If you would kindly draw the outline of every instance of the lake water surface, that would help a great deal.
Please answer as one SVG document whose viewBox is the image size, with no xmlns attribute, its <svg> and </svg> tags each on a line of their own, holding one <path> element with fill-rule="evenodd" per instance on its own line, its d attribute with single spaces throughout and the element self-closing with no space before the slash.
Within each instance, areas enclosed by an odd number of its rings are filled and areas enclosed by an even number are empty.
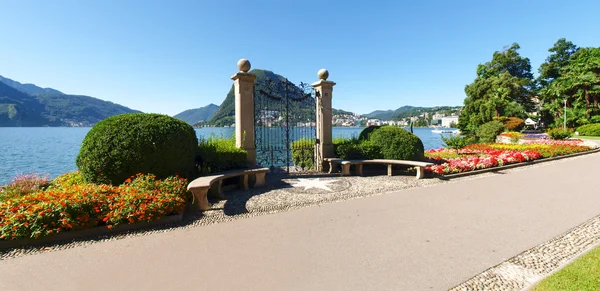
<svg viewBox="0 0 600 291">
<path fill-rule="evenodd" d="M 18 128 L 11 127 L 9 128 L 0 128 L 0 186 L 9 183 L 15 175 L 30 173 L 48 174 L 52 178 L 64 173 L 77 170 L 75 162 L 82 141 L 90 128 L 55 127 L 29 128 L 24 127 Z M 430 128 L 414 128 L 414 132 L 423 142 L 425 149 L 439 148 L 443 146 L 440 135 L 432 132 Z M 207 138 L 212 135 L 220 137 L 233 137 L 234 128 L 216 128 L 208 127 L 196 129 L 198 138 Z M 333 136 L 349 138 L 358 135 L 363 128 L 333 127 Z"/>
</svg>

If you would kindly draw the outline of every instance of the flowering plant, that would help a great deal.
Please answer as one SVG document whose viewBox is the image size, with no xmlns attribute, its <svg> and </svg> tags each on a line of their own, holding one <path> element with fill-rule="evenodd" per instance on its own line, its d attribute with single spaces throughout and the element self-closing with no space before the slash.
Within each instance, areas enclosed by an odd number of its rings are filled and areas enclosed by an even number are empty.
<svg viewBox="0 0 600 291">
<path fill-rule="evenodd" d="M 447 149 L 429 150 L 425 152 L 426 158 L 437 165 L 425 168 L 428 171 L 440 174 L 447 174 L 463 172 L 528 161 L 555 156 L 575 153 L 589 150 L 591 148 L 580 145 L 581 141 L 566 141 L 542 140 L 528 142 L 524 144 L 475 144 L 467 146 L 456 153 Z"/>
<path fill-rule="evenodd" d="M 154 220 L 163 216 L 183 213 L 186 201 L 186 180 L 178 177 L 172 177 L 162 180 L 158 180 L 152 175 L 143 175 L 139 174 L 120 186 L 85 184 L 73 173 L 58 177 L 50 187 L 22 196 L 14 197 L 4 200 L 0 200 L 0 239 L 37 238 L 61 232 L 79 230 L 99 226 L 106 226 L 110 228 L 120 224 Z"/>
</svg>

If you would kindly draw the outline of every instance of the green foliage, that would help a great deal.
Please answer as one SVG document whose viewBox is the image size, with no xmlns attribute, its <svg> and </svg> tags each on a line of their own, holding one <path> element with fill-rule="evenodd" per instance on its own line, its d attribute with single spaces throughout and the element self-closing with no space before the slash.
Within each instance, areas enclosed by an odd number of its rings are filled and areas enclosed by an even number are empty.
<svg viewBox="0 0 600 291">
<path fill-rule="evenodd" d="M 412 134 L 401 128 L 390 126 L 384 126 L 375 131 L 370 135 L 369 139 L 373 144 L 375 146 L 379 147 L 383 158 L 387 159 L 406 160 L 415 160 L 420 161 L 424 160 L 424 147 L 422 142 L 416 135 Z"/>
<path fill-rule="evenodd" d="M 294 165 L 303 169 L 314 169 L 315 152 L 315 148 L 316 142 L 314 139 L 303 138 L 298 140 L 291 143 L 292 158 Z"/>
<path fill-rule="evenodd" d="M 491 143 L 495 142 L 496 138 L 499 134 L 503 132 L 504 128 L 504 124 L 502 122 L 496 121 L 490 121 L 480 126 L 476 131 L 476 135 L 481 143 Z"/>
<path fill-rule="evenodd" d="M 592 117 L 600 114 L 600 48 L 577 48 L 571 44 L 572 47 L 567 46 L 563 46 L 562 50 L 551 56 L 562 55 L 559 63 L 555 64 L 559 69 L 557 74 L 553 71 L 553 78 L 549 77 L 543 80 L 540 92 L 543 103 L 543 109 L 542 111 L 545 122 L 557 125 L 561 124 L 565 113 L 564 108 L 566 99 L 567 115 L 567 126 L 572 127 L 589 123 Z M 563 59 L 569 55 L 568 59 Z"/>
<path fill-rule="evenodd" d="M 234 139 L 225 139 L 212 136 L 199 142 L 196 158 L 196 163 L 200 174 L 205 175 L 230 170 L 244 168 L 248 167 L 247 156 L 247 152 L 244 150 L 237 147 Z"/>
<path fill-rule="evenodd" d="M 590 124 L 581 126 L 577 128 L 577 132 L 582 136 L 600 136 L 600 124 L 596 123 L 598 124 Z"/>
<path fill-rule="evenodd" d="M 363 129 L 360 133 L 358 139 L 361 140 L 368 140 L 371 134 L 375 131 L 381 128 L 383 126 L 376 126 L 372 125 L 374 126 L 369 126 Z"/>
<path fill-rule="evenodd" d="M 446 148 L 454 149 L 458 151 L 460 149 L 474 142 L 473 140 L 465 136 L 459 135 L 442 135 L 441 137 L 444 144 Z"/>
<path fill-rule="evenodd" d="M 531 291 L 555 291 L 559 290 L 566 291 L 598 291 L 600 284 L 600 247 L 596 247 L 587 253 L 577 259 L 562 269 L 546 278 L 534 287 Z"/>
<path fill-rule="evenodd" d="M 597 116 L 592 116 L 589 120 L 590 123 L 600 123 L 600 115 L 595 115 Z"/>
<path fill-rule="evenodd" d="M 465 91 L 467 95 L 464 102 L 464 107 L 460 115 L 458 127 L 463 133 L 472 134 L 483 124 L 493 120 L 493 117 L 505 116 L 526 117 L 526 112 L 534 111 L 534 104 L 531 99 L 534 82 L 529 59 L 520 56 L 518 52 L 519 45 L 515 43 L 510 47 L 502 51 L 498 51 L 494 53 L 492 61 L 479 65 L 477 69 L 477 76 L 473 83 L 466 86 Z"/>
<path fill-rule="evenodd" d="M 176 175 L 188 178 L 193 176 L 195 171 L 194 161 L 197 145 L 197 139 L 194 129 L 187 123 L 165 115 L 140 113 L 138 114 L 127 114 L 110 117 L 100 122 L 89 131 L 82 144 L 76 163 L 86 182 L 118 185 L 124 182 L 128 177 L 141 173 L 145 174 L 152 173 L 160 179 Z"/>
<path fill-rule="evenodd" d="M 560 128 L 556 128 L 552 129 L 547 132 L 550 137 L 554 140 L 563 140 L 568 138 L 571 136 L 571 132 L 569 130 L 565 130 Z"/>
<path fill-rule="evenodd" d="M 344 159 L 350 160 L 355 159 L 376 159 L 383 158 L 380 147 L 376 145 L 370 140 L 361 140 L 354 138 L 352 139 L 348 139 L 334 143 L 334 146 L 336 154 L 339 158 Z"/>
</svg>

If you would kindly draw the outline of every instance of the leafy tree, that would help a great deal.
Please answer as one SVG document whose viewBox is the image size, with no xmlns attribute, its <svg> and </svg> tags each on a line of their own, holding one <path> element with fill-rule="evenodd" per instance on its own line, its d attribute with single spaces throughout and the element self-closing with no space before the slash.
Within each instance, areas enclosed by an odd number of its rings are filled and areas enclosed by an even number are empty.
<svg viewBox="0 0 600 291">
<path fill-rule="evenodd" d="M 534 104 L 531 98 L 535 88 L 529 59 L 518 55 L 519 45 L 515 43 L 502 51 L 495 52 L 491 61 L 477 66 L 477 76 L 474 82 L 465 87 L 466 96 L 464 106 L 459 119 L 458 127 L 467 134 L 473 134 L 480 125 L 492 121 L 493 117 L 505 116 L 526 117 L 526 113 L 534 110 Z"/>
<path fill-rule="evenodd" d="M 548 51 L 553 53 L 547 57 L 545 62 L 540 66 L 539 71 L 540 75 L 537 80 L 539 87 L 539 95 L 542 106 L 540 111 L 541 117 L 545 124 L 551 124 L 562 116 L 563 112 L 563 103 L 564 98 L 562 90 L 558 90 L 557 86 L 551 87 L 552 82 L 561 76 L 561 72 L 569 63 L 571 58 L 579 49 L 576 45 L 562 37 Z"/>
<path fill-rule="evenodd" d="M 562 100 L 566 100 L 568 122 L 570 127 L 586 124 L 591 117 L 600 113 L 600 48 L 582 48 L 573 53 L 566 65 L 560 68 L 560 75 L 550 83 L 548 87 L 541 90 L 544 97 L 544 110 L 552 114 L 557 125 L 564 112 L 561 105 L 565 106 Z"/>
</svg>

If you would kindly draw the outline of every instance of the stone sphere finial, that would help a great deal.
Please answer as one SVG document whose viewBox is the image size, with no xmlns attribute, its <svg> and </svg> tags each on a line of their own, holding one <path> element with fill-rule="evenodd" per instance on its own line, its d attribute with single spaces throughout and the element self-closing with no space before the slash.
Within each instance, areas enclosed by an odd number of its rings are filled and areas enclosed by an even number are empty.
<svg viewBox="0 0 600 291">
<path fill-rule="evenodd" d="M 250 62 L 246 59 L 243 58 L 238 61 L 237 66 L 240 71 L 246 73 L 250 70 L 251 66 Z"/>
<path fill-rule="evenodd" d="M 327 80 L 327 79 L 329 76 L 329 72 L 325 69 L 323 68 L 318 71 L 318 76 L 320 80 Z"/>
</svg>

